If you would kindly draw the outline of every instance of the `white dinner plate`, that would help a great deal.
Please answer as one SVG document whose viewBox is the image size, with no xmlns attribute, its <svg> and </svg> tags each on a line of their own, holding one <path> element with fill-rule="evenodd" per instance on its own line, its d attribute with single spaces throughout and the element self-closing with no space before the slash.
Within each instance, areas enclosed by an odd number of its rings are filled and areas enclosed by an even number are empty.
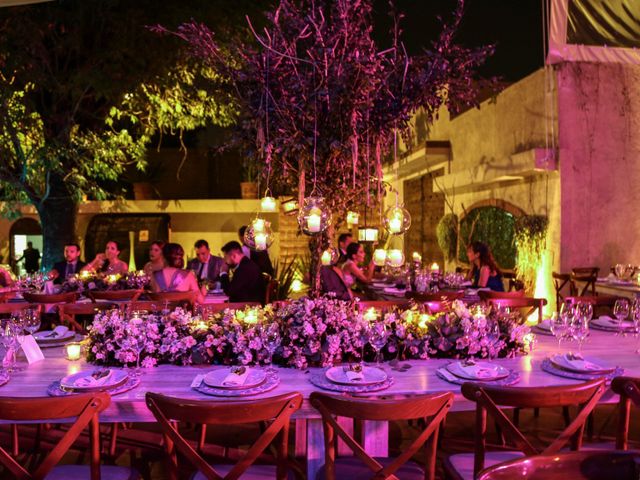
<svg viewBox="0 0 640 480">
<path fill-rule="evenodd" d="M 230 368 L 225 368 L 212 371 L 206 374 L 203 381 L 207 385 L 211 387 L 229 390 L 238 390 L 254 388 L 265 382 L 267 376 L 264 370 L 257 368 L 251 368 L 247 376 L 245 381 L 242 385 L 234 386 L 224 385 L 225 379 L 230 372 Z"/>
<path fill-rule="evenodd" d="M 74 382 L 81 378 L 89 376 L 99 368 L 95 368 L 90 370 L 85 370 L 65 377 L 60 380 L 60 387 L 67 389 L 71 389 L 75 391 L 93 391 L 106 390 L 118 387 L 126 382 L 128 378 L 128 374 L 126 371 L 118 369 L 111 369 L 111 377 L 101 385 L 84 387 L 77 387 Z"/>
<path fill-rule="evenodd" d="M 602 374 L 611 373 L 616 368 L 603 365 L 601 361 L 590 357 L 583 357 L 586 362 L 588 362 L 594 366 L 594 368 L 578 368 L 567 359 L 566 354 L 552 355 L 550 359 L 551 363 L 560 368 L 566 370 L 579 373 Z"/>
<path fill-rule="evenodd" d="M 325 373 L 327 379 L 334 383 L 342 385 L 372 385 L 384 382 L 387 378 L 387 374 L 379 368 L 366 366 L 363 367 L 363 380 L 351 380 L 347 377 L 347 373 L 345 370 L 345 366 L 336 366 L 328 369 Z"/>
<path fill-rule="evenodd" d="M 34 333 L 33 336 L 37 342 L 42 343 L 60 343 L 75 338 L 75 332 L 70 330 L 64 334 L 59 336 L 49 336 L 52 332 L 51 330 L 47 330 Z"/>
<path fill-rule="evenodd" d="M 463 369 L 463 361 L 456 361 L 447 365 L 447 370 L 458 377 L 470 380 L 489 381 L 505 378 L 510 374 L 510 371 L 506 368 L 491 362 L 481 361 L 474 361 L 475 365 L 478 369 L 482 369 L 488 374 L 485 376 L 475 376 Z"/>
</svg>

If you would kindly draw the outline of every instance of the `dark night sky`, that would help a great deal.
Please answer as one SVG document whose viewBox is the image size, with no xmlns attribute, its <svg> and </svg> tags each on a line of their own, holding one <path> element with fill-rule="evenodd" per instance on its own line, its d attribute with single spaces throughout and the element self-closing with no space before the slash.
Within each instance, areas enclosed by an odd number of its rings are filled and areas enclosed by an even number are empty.
<svg viewBox="0 0 640 480">
<path fill-rule="evenodd" d="M 516 81 L 535 71 L 543 65 L 541 0 L 466 0 L 464 19 L 459 32 L 458 42 L 466 46 L 478 46 L 488 44 L 496 44 L 496 52 L 481 71 L 482 76 L 499 76 L 508 82 Z M 410 51 L 417 52 L 423 46 L 427 47 L 439 31 L 438 15 L 448 18 L 455 7 L 456 0 L 396 0 L 396 7 L 406 14 L 403 24 L 405 44 Z M 375 18 L 377 30 L 387 31 L 389 24 L 387 13 L 388 0 L 374 0 Z"/>
</svg>

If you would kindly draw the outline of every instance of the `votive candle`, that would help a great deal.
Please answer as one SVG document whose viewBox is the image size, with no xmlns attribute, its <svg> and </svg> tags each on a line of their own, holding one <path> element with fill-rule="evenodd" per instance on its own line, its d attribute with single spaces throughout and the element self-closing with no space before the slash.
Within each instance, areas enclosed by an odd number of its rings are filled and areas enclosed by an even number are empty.
<svg viewBox="0 0 640 480">
<path fill-rule="evenodd" d="M 376 249 L 373 254 L 373 260 L 375 265 L 378 266 L 384 266 L 387 257 L 387 253 L 385 249 Z"/>
<path fill-rule="evenodd" d="M 313 213 L 314 214 L 310 214 L 307 218 L 307 227 L 309 231 L 315 233 L 320 232 L 321 226 L 321 219 L 320 215 Z"/>
<path fill-rule="evenodd" d="M 267 237 L 265 233 L 256 233 L 254 237 L 256 250 L 266 250 L 267 246 Z"/>
<path fill-rule="evenodd" d="M 66 353 L 66 357 L 67 359 L 72 361 L 79 360 L 81 356 L 81 353 L 82 347 L 80 343 L 70 343 L 65 346 Z"/>
</svg>

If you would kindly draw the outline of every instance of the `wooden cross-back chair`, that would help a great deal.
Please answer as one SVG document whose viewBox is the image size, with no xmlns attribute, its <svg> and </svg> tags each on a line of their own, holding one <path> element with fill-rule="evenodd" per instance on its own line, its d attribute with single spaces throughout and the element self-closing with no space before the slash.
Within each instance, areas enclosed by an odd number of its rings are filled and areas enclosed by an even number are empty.
<svg viewBox="0 0 640 480">
<path fill-rule="evenodd" d="M 538 323 L 541 323 L 543 319 L 543 308 L 547 303 L 546 299 L 542 298 L 520 297 L 515 297 L 511 298 L 493 298 L 488 300 L 487 303 L 493 307 L 506 307 L 511 309 L 516 308 L 521 310 L 523 323 L 526 319 L 537 311 L 538 317 Z"/>
<path fill-rule="evenodd" d="M 411 299 L 419 303 L 435 301 L 447 301 L 452 302 L 452 301 L 460 299 L 464 297 L 464 291 L 441 291 L 436 293 L 427 293 L 407 292 L 405 295 L 406 298 Z"/>
<path fill-rule="evenodd" d="M 214 313 L 218 313 L 228 309 L 233 310 L 243 310 L 247 307 L 259 307 L 262 305 L 258 302 L 229 302 L 225 303 L 220 303 L 208 304 L 204 306 L 207 312 Z"/>
<path fill-rule="evenodd" d="M 471 382 L 462 385 L 461 392 L 466 399 L 476 403 L 475 445 L 473 454 L 455 454 L 448 457 L 444 463 L 445 469 L 452 478 L 473 478 L 484 468 L 525 456 L 542 455 L 550 455 L 558 452 L 570 442 L 572 450 L 578 450 L 581 446 L 586 422 L 589 415 L 594 409 L 605 390 L 604 378 L 573 385 L 542 387 L 493 387 Z M 567 407 L 579 405 L 579 412 L 563 431 L 544 449 L 534 447 L 500 408 L 538 408 Z M 486 452 L 487 415 L 493 418 L 505 438 L 517 450 L 509 451 Z"/>
<path fill-rule="evenodd" d="M 625 452 L 610 450 L 608 451 L 587 451 L 562 453 L 551 455 L 543 455 L 516 460 L 487 469 L 478 475 L 478 480 L 549 479 L 583 480 L 604 479 L 637 479 L 637 466 L 640 461 L 640 454 L 636 452 Z"/>
<path fill-rule="evenodd" d="M 96 313 L 118 307 L 118 305 L 111 303 L 102 302 L 100 303 L 78 303 L 60 304 L 58 307 L 58 311 L 61 321 L 70 325 L 70 326 L 74 331 L 85 334 L 86 332 L 86 326 L 76 320 L 76 315 L 95 315 Z"/>
<path fill-rule="evenodd" d="M 552 277 L 554 285 L 556 300 L 557 311 L 560 312 L 560 307 L 565 300 L 566 297 L 570 296 L 574 296 L 577 294 L 575 285 L 572 281 L 571 274 L 563 273 L 552 272 Z"/>
<path fill-rule="evenodd" d="M 526 293 L 522 290 L 513 291 L 509 292 L 501 292 L 489 290 L 479 290 L 478 293 L 478 297 L 483 301 L 487 301 L 493 299 L 501 299 L 524 298 Z"/>
<path fill-rule="evenodd" d="M 0 419 L 11 422 L 32 422 L 36 421 L 51 422 L 75 418 L 68 429 L 33 472 L 29 471 L 0 446 L 0 462 L 13 477 L 22 479 L 67 478 L 89 478 L 96 480 L 102 477 L 128 479 L 138 478 L 136 472 L 124 467 L 100 466 L 100 436 L 98 415 L 110 405 L 110 397 L 108 393 L 98 392 L 53 398 L 47 397 L 0 397 Z M 90 465 L 57 465 L 87 427 L 90 431 Z"/>
<path fill-rule="evenodd" d="M 0 303 L 0 315 L 4 315 L 11 314 L 15 312 L 18 312 L 29 309 L 34 309 L 40 312 L 42 305 L 21 302 L 19 303 Z"/>
<path fill-rule="evenodd" d="M 196 301 L 197 293 L 192 291 L 181 292 L 175 291 L 177 292 L 148 292 L 147 295 L 149 299 L 158 303 L 163 307 L 165 302 L 170 303 L 176 303 L 190 310 L 192 309 Z"/>
<path fill-rule="evenodd" d="M 594 296 L 597 295 L 596 288 L 596 282 L 598 278 L 599 271 L 599 267 L 577 267 L 572 269 L 571 276 L 571 280 L 574 285 L 574 295 L 583 296 L 589 294 Z M 584 286 L 580 289 L 577 284 L 577 282 L 585 282 Z"/>
<path fill-rule="evenodd" d="M 310 402 L 322 415 L 325 443 L 325 464 L 319 476 L 324 472 L 324 477 L 328 480 L 355 478 L 364 478 L 368 475 L 373 479 L 425 479 L 430 480 L 435 478 L 436 451 L 439 429 L 453 403 L 454 395 L 450 392 L 427 395 L 422 395 L 399 399 L 363 399 L 313 392 L 310 397 Z M 397 458 L 372 458 L 358 441 L 340 425 L 336 417 L 347 417 L 359 422 L 367 420 L 376 421 L 397 421 L 421 419 L 426 420 L 425 428 Z M 336 441 L 339 437 L 356 456 L 336 458 Z M 424 470 L 410 460 L 423 446 L 426 457 L 426 466 Z"/>
<path fill-rule="evenodd" d="M 278 280 L 274 279 L 270 279 L 266 282 L 265 297 L 265 304 L 270 303 L 276 299 L 278 293 L 279 285 Z"/>
<path fill-rule="evenodd" d="M 178 450 L 188 462 L 198 470 L 199 474 L 194 477 L 212 480 L 241 478 L 245 474 L 254 478 L 266 478 L 282 480 L 287 477 L 287 457 L 289 426 L 291 417 L 301 406 L 303 397 L 297 392 L 251 401 L 200 401 L 175 398 L 156 393 L 148 392 L 146 396 L 146 404 L 155 417 L 165 437 L 165 446 L 170 459 L 170 478 L 174 480 L 178 478 L 177 454 Z M 235 465 L 210 465 L 179 432 L 177 422 L 188 422 L 196 424 L 215 425 L 223 426 L 267 422 L 268 426 L 260 436 Z M 277 455 L 277 466 L 252 465 L 258 458 L 275 439 Z"/>
<path fill-rule="evenodd" d="M 140 297 L 143 292 L 142 290 L 134 289 L 128 289 L 124 290 L 115 290 L 93 291 L 89 291 L 88 295 L 92 302 L 96 302 L 96 300 L 117 301 L 136 301 Z"/>
<path fill-rule="evenodd" d="M 628 442 L 630 418 L 630 409 L 632 402 L 636 407 L 640 407 L 640 378 L 636 378 L 625 376 L 613 378 L 611 385 L 611 390 L 620 396 L 619 407 L 619 412 L 618 431 L 616 445 L 616 449 L 628 450 Z"/>
<path fill-rule="evenodd" d="M 408 300 L 389 301 L 377 300 L 372 301 L 370 300 L 363 301 L 359 301 L 357 304 L 359 311 L 363 312 L 371 308 L 385 312 L 390 310 L 394 308 L 406 308 L 409 304 Z"/>
</svg>

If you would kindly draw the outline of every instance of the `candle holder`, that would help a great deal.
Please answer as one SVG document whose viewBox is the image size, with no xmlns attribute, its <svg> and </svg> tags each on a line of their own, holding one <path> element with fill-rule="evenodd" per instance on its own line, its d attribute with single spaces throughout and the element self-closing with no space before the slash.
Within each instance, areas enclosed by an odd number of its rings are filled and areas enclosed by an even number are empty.
<svg viewBox="0 0 640 480">
<path fill-rule="evenodd" d="M 80 359 L 82 355 L 82 351 L 83 347 L 81 343 L 76 342 L 72 342 L 65 345 L 65 358 L 71 361 L 75 361 Z"/>
<path fill-rule="evenodd" d="M 324 266 L 328 266 L 333 265 L 337 262 L 339 257 L 338 253 L 336 249 L 332 247 L 329 247 L 325 250 L 324 250 L 321 256 L 321 264 Z"/>
<path fill-rule="evenodd" d="M 265 191 L 265 196 L 261 198 L 261 204 L 260 202 L 262 212 L 277 212 L 277 203 L 275 198 L 270 195 L 268 189 L 266 193 Z"/>
<path fill-rule="evenodd" d="M 405 261 L 405 257 L 403 252 L 399 249 L 392 249 L 387 251 L 386 264 L 390 267 L 395 267 L 395 268 L 403 266 Z"/>
<path fill-rule="evenodd" d="M 382 249 L 378 249 L 374 250 L 373 255 L 373 259 L 374 265 L 381 267 L 385 265 L 387 257 L 387 252 L 386 250 L 381 248 Z"/>
<path fill-rule="evenodd" d="M 306 235 L 315 236 L 325 231 L 331 223 L 332 219 L 331 213 L 327 207 L 323 197 L 306 197 L 298 215 L 298 222 L 302 231 Z"/>
<path fill-rule="evenodd" d="M 411 215 L 405 208 L 398 204 L 396 206 L 390 207 L 385 213 L 383 219 L 385 229 L 392 235 L 400 235 L 408 231 L 411 225 Z"/>
<path fill-rule="evenodd" d="M 261 251 L 267 250 L 272 244 L 274 239 L 271 229 L 270 222 L 257 216 L 247 227 L 244 236 L 244 243 L 250 248 L 254 250 Z"/>
</svg>

